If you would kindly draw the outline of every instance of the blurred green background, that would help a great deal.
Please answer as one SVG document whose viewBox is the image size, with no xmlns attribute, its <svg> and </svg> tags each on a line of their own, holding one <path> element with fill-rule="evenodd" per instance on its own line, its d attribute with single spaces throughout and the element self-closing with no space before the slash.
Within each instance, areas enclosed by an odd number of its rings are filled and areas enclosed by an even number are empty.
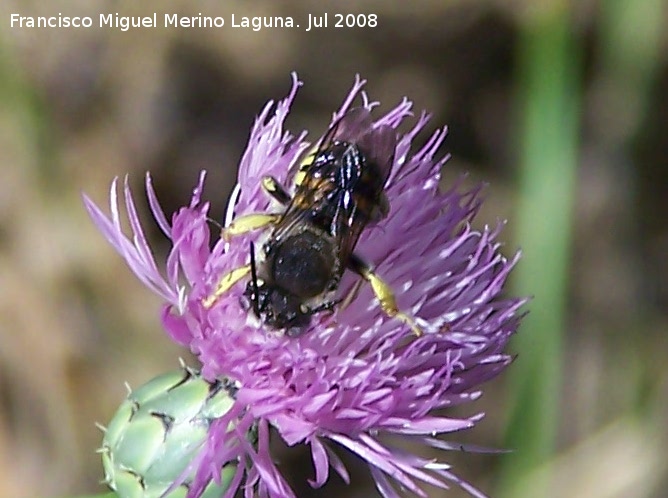
<svg viewBox="0 0 668 498">
<path fill-rule="evenodd" d="M 510 219 L 504 238 L 507 255 L 520 246 L 526 255 L 514 275 L 512 293 L 534 296 L 529 315 L 510 349 L 520 357 L 504 375 L 487 385 L 483 399 L 458 411 L 463 415 L 485 410 L 487 419 L 459 440 L 517 450 L 509 455 L 446 454 L 455 471 L 495 497 L 660 498 L 668 488 L 668 257 L 667 179 L 668 115 L 668 5 L 665 0 L 555 1 L 466 0 L 401 2 L 269 1 L 57 1 L 46 3 L 4 0 L 0 8 L 0 497 L 62 496 L 100 491 L 101 463 L 94 451 L 102 439 L 93 422 L 106 423 L 125 394 L 124 381 L 135 387 L 178 364 L 177 358 L 188 354 L 167 341 L 158 321 L 159 301 L 137 281 L 86 217 L 79 194 L 83 191 L 105 205 L 111 178 L 128 173 L 145 220 L 149 221 L 142 186 L 145 171 L 151 170 L 160 200 L 168 213 L 185 203 L 201 169 L 210 171 L 205 196 L 212 201 L 212 215 L 220 219 L 251 124 L 265 101 L 286 96 L 294 69 L 304 82 L 288 124 L 295 133 L 308 128 L 314 137 L 321 133 L 358 73 L 369 80 L 367 91 L 387 109 L 406 94 L 434 114 L 433 126 L 450 125 L 446 149 L 453 155 L 444 172 L 445 183 L 468 171 L 470 184 L 490 182 L 479 225 Z M 179 14 L 219 16 L 291 15 L 304 24 L 298 29 L 130 29 L 10 29 L 10 14 L 72 16 L 119 12 L 123 15 Z M 303 30 L 307 14 L 336 13 L 377 13 L 378 28 Z M 301 497 L 323 496 L 302 483 L 313 473 L 305 453 L 278 449 L 277 455 Z M 326 496 L 370 496 L 372 483 L 361 467 L 352 463 L 353 486 L 347 489 L 333 477 Z M 159 259 L 169 248 L 154 227 L 149 232 Z M 466 492 L 428 490 L 431 496 L 464 497 Z"/>
</svg>

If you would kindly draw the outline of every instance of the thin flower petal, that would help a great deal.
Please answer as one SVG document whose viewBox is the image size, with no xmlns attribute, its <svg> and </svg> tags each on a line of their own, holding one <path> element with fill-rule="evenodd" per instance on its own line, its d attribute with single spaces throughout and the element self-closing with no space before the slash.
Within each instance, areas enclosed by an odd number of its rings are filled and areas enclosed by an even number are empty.
<svg viewBox="0 0 668 498">
<path fill-rule="evenodd" d="M 308 439 L 311 447 L 311 454 L 316 473 L 316 480 L 309 480 L 310 485 L 315 488 L 321 487 L 328 480 L 329 474 L 329 465 L 330 467 L 328 456 L 323 445 L 316 436 Z"/>
<path fill-rule="evenodd" d="M 142 231 L 133 233 L 134 244 L 125 236 L 121 227 L 117 201 L 116 180 L 111 185 L 110 198 L 110 206 L 112 215 L 110 220 L 85 194 L 83 198 L 84 204 L 94 222 L 109 242 L 121 255 L 131 269 L 144 284 L 168 302 L 176 304 L 178 300 L 178 290 L 164 279 L 157 268 L 155 261 L 151 252 L 147 247 L 146 240 Z M 128 203 L 135 210 L 131 198 Z"/>
<path fill-rule="evenodd" d="M 381 470 L 387 474 L 409 490 L 421 497 L 426 497 L 425 492 L 419 488 L 410 476 L 394 465 L 394 462 L 385 455 L 379 454 L 372 449 L 356 440 L 338 434 L 330 436 L 332 439 L 356 454 L 373 466 Z"/>
<path fill-rule="evenodd" d="M 166 237 L 171 238 L 171 228 L 168 223 L 163 210 L 160 205 L 153 187 L 151 175 L 147 171 L 145 179 L 145 184 L 147 196 L 152 213 L 158 225 Z"/>
</svg>

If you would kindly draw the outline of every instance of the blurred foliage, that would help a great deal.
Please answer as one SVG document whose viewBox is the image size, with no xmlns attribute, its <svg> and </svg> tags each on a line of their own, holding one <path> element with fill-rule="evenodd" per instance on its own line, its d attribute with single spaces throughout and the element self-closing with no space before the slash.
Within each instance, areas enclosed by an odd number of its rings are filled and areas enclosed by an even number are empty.
<svg viewBox="0 0 668 498">
<path fill-rule="evenodd" d="M 317 137 L 358 73 L 369 80 L 368 92 L 387 108 L 406 94 L 434 115 L 433 127 L 447 122 L 451 133 L 445 145 L 453 157 L 444 170 L 445 183 L 467 170 L 471 183 L 490 182 L 479 224 L 509 218 L 507 253 L 525 244 L 524 214 L 529 209 L 545 231 L 555 229 L 567 257 L 558 320 L 558 378 L 542 380 L 556 392 L 543 392 L 557 409 L 546 418 L 557 438 L 550 453 L 512 477 L 520 490 L 551 479 L 552 485 L 534 496 L 660 498 L 668 485 L 668 374 L 666 329 L 668 302 L 667 133 L 668 49 L 663 27 L 668 19 L 666 0 L 561 2 L 479 0 L 400 2 L 334 2 L 208 1 L 150 2 L 58 0 L 49 4 L 10 0 L 0 6 L 0 244 L 0 496 L 27 497 L 88 493 L 100 489 L 101 463 L 94 451 L 102 439 L 93 422 L 106 423 L 125 394 L 124 381 L 136 386 L 178 365 L 177 358 L 188 354 L 167 340 L 158 322 L 159 301 L 140 285 L 87 218 L 80 199 L 81 190 L 103 205 L 111 178 L 128 174 L 147 221 L 143 190 L 144 172 L 150 170 L 163 207 L 170 213 L 187 200 L 201 168 L 209 171 L 206 192 L 214 216 L 220 219 L 252 121 L 267 100 L 284 97 L 290 86 L 289 72 L 296 70 L 304 82 L 288 124 L 296 133 L 307 127 Z M 551 160 L 527 162 L 524 152 L 529 131 L 548 140 L 555 130 L 527 130 L 524 103 L 531 99 L 520 70 L 527 53 L 549 58 L 549 50 L 532 52 L 527 31 L 542 9 L 565 8 L 564 21 L 577 58 L 576 117 L 577 149 L 563 152 L 577 162 L 571 189 L 564 194 L 563 210 L 570 214 L 565 230 L 541 204 L 527 205 L 519 169 L 547 167 Z M 378 13 L 379 28 L 347 30 L 264 29 L 257 32 L 238 29 L 26 29 L 8 28 L 10 15 L 99 15 L 102 11 L 135 15 L 168 12 L 196 15 L 290 15 L 298 19 L 324 12 Z M 517 410 L 513 374 L 488 384 L 482 401 L 459 410 L 487 412 L 486 420 L 462 440 L 501 447 L 511 413 Z M 456 471 L 493 495 L 500 486 L 503 455 L 452 454 L 446 455 Z M 314 474 L 307 456 L 297 451 L 277 450 L 282 466 L 297 484 Z M 371 483 L 360 466 L 352 466 L 353 488 L 333 479 L 327 496 L 369 496 Z M 551 307 L 541 296 L 549 284 L 536 275 L 524 275 L 518 293 L 536 295 L 533 307 Z M 531 315 L 520 334 L 538 340 L 547 325 Z M 165 254 L 166 242 L 155 228 L 149 233 L 157 253 Z M 519 362 L 534 363 L 518 341 Z M 320 496 L 306 485 L 298 489 L 299 497 Z M 547 269 L 554 263 L 548 250 L 542 263 Z M 454 489 L 446 496 L 465 497 L 465 492 Z"/>
</svg>

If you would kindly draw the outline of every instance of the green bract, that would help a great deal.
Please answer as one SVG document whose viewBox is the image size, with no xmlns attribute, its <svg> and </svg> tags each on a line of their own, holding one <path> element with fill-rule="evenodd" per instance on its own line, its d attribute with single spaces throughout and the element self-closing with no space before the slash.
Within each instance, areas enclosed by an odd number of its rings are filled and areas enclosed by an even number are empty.
<svg viewBox="0 0 668 498">
<path fill-rule="evenodd" d="M 201 447 L 212 421 L 226 413 L 234 402 L 233 396 L 235 389 L 231 383 L 224 381 L 207 382 L 197 371 L 185 367 L 180 370 L 158 376 L 129 394 L 127 398 L 121 405 L 106 429 L 101 450 L 106 482 L 121 498 L 185 497 L 192 475 L 181 485 L 167 495 L 163 495 L 183 472 Z M 212 482 L 201 496 L 205 498 L 218 497 L 223 493 L 235 470 L 235 465 L 228 465 L 222 469 L 222 483 L 219 487 Z"/>
</svg>

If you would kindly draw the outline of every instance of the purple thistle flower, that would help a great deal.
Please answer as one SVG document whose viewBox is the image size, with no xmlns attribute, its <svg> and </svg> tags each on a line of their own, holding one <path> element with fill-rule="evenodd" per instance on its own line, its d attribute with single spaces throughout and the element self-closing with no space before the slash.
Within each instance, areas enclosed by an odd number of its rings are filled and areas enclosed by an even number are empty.
<svg viewBox="0 0 668 498">
<path fill-rule="evenodd" d="M 485 495 L 450 472 L 448 464 L 422 458 L 384 443 L 380 436 L 389 435 L 444 450 L 460 448 L 435 436 L 472 427 L 483 414 L 461 419 L 442 416 L 442 409 L 479 398 L 479 386 L 499 373 L 512 360 L 502 349 L 519 325 L 521 298 L 500 298 L 503 285 L 520 254 L 508 261 L 499 252 L 498 236 L 502 226 L 477 232 L 469 225 L 480 207 L 479 189 L 461 193 L 459 182 L 443 193 L 439 190 L 440 171 L 447 158 L 435 159 L 447 131 L 438 129 L 421 149 L 412 151 L 412 142 L 430 119 L 424 112 L 409 132 L 398 135 L 394 164 L 385 188 L 392 209 L 386 219 L 362 233 L 355 251 L 374 264 L 377 271 L 395 290 L 400 308 L 419 318 L 428 333 L 416 338 L 407 324 L 384 315 L 367 284 L 347 308 L 338 310 L 333 318 L 326 313 L 315 315 L 308 330 L 295 338 L 263 326 L 239 303 L 245 284 L 236 284 L 208 309 L 202 304 L 226 273 L 249 262 L 249 243 L 262 235 L 262 230 L 210 245 L 209 204 L 202 200 L 205 172 L 201 174 L 189 204 L 173 215 L 171 225 L 160 207 L 148 174 L 145 184 L 152 213 L 172 245 L 163 276 L 146 241 L 126 179 L 123 191 L 133 239 L 123 234 L 120 224 L 116 180 L 111 185 L 111 218 L 84 196 L 85 205 L 98 227 L 143 282 L 166 301 L 161 318 L 170 336 L 200 357 L 204 378 L 231 378 L 240 385 L 233 408 L 211 425 L 207 442 L 189 469 L 197 472 L 188 496 L 196 497 L 227 462 L 240 462 L 225 497 L 232 497 L 241 486 L 247 496 L 291 497 L 296 496 L 271 458 L 268 435 L 272 426 L 287 445 L 309 444 L 316 473 L 310 485 L 320 487 L 327 481 L 330 466 L 348 483 L 348 473 L 333 448 L 344 447 L 366 461 L 383 497 L 398 497 L 397 485 L 425 497 L 421 482 L 444 488 L 453 481 L 477 497 Z M 227 218 L 254 212 L 277 212 L 261 188 L 261 177 L 271 175 L 287 186 L 289 172 L 307 147 L 304 133 L 295 137 L 284 131 L 283 125 L 301 83 L 294 76 L 290 95 L 275 106 L 270 101 L 257 118 L 239 168 L 236 205 L 230 206 Z M 412 103 L 406 99 L 374 123 L 374 127 L 386 125 L 396 129 L 411 113 Z M 332 122 L 348 112 L 357 96 L 368 110 L 376 106 L 361 90 L 365 82 L 358 78 Z M 356 281 L 357 277 L 347 271 L 338 291 L 342 296 Z M 251 430 L 257 432 L 257 443 L 248 440 Z"/>
</svg>

